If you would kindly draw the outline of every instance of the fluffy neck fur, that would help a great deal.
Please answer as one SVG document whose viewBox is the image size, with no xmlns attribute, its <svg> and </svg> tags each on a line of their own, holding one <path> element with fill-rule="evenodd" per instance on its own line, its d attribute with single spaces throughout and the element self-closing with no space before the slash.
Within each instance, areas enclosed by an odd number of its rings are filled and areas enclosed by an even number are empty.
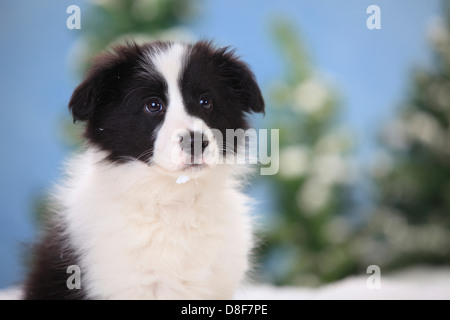
<svg viewBox="0 0 450 320">
<path fill-rule="evenodd" d="M 232 298 L 233 290 L 243 278 L 248 266 L 248 255 L 252 242 L 251 224 L 248 215 L 247 198 L 236 190 L 238 183 L 234 177 L 240 170 L 235 166 L 218 166 L 200 177 L 194 178 L 183 184 L 176 184 L 176 179 L 138 161 L 117 165 L 102 161 L 105 154 L 91 148 L 69 165 L 68 183 L 57 191 L 58 202 L 62 204 L 61 217 L 65 224 L 69 241 L 77 251 L 86 291 L 89 298 L 112 299 L 227 299 Z M 69 175 L 75 171 L 78 175 Z"/>
</svg>

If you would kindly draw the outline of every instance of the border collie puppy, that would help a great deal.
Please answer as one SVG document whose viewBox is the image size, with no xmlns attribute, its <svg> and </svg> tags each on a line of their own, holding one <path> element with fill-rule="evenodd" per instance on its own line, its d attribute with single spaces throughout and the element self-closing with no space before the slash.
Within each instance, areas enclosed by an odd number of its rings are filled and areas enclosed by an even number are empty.
<svg viewBox="0 0 450 320">
<path fill-rule="evenodd" d="M 217 139 L 217 131 L 225 137 L 227 129 L 248 129 L 246 114 L 264 112 L 264 103 L 260 90 L 250 69 L 227 48 L 215 48 L 209 41 L 190 44 L 155 42 L 142 45 L 132 44 L 118 46 L 96 58 L 82 83 L 75 90 L 68 105 L 74 120 L 85 122 L 86 145 L 82 152 L 67 164 L 65 181 L 54 192 L 52 214 L 43 237 L 36 247 L 33 262 L 24 287 L 24 299 L 230 299 L 249 267 L 249 253 L 252 247 L 252 226 L 248 211 L 249 201 L 239 190 L 239 182 L 245 172 L 240 165 L 226 164 L 219 160 L 236 154 L 245 143 L 241 141 L 228 141 Z M 69 266 L 79 267 L 81 289 L 68 289 Z"/>
</svg>

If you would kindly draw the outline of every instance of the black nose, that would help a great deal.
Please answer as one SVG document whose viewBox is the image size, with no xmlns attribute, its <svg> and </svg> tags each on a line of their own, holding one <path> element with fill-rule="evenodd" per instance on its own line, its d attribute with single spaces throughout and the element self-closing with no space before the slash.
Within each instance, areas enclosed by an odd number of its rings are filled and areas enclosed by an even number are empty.
<svg viewBox="0 0 450 320">
<path fill-rule="evenodd" d="M 208 141 L 205 135 L 201 132 L 198 132 L 190 131 L 181 136 L 180 144 L 181 142 L 182 149 L 186 152 L 191 154 L 191 156 L 197 157 L 201 156 L 208 145 Z"/>
</svg>

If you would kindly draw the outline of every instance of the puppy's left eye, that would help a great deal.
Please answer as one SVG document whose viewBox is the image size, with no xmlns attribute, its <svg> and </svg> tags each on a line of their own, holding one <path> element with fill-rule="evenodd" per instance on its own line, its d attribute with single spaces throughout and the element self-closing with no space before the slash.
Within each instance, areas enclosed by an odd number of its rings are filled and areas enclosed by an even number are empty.
<svg viewBox="0 0 450 320">
<path fill-rule="evenodd" d="M 212 100 L 207 96 L 202 96 L 200 99 L 199 103 L 200 105 L 203 109 L 208 111 L 212 109 Z"/>
</svg>

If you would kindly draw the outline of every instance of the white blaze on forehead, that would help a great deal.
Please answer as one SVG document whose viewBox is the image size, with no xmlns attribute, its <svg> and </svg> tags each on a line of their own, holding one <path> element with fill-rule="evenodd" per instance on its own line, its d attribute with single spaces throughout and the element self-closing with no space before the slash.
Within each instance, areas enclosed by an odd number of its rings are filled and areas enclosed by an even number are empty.
<svg viewBox="0 0 450 320">
<path fill-rule="evenodd" d="M 169 93 L 169 98 L 172 98 L 172 94 L 181 95 L 178 84 L 178 80 L 181 73 L 183 64 L 184 56 L 186 51 L 186 47 L 181 44 L 173 44 L 166 49 L 162 49 L 157 51 L 156 53 L 152 53 L 150 59 L 155 67 L 161 74 L 165 79 L 168 85 Z"/>
<path fill-rule="evenodd" d="M 199 131 L 200 127 L 203 132 L 208 130 L 207 126 L 201 119 L 192 116 L 187 113 L 185 108 L 180 86 L 179 81 L 183 71 L 183 63 L 185 58 L 188 53 L 188 49 L 185 45 L 179 44 L 174 44 L 168 48 L 161 50 L 153 54 L 149 57 L 158 72 L 162 75 L 166 82 L 168 87 L 167 96 L 168 103 L 166 112 L 163 123 L 156 135 L 155 148 L 153 157 L 153 161 L 164 168 L 170 170 L 177 170 L 182 165 L 182 161 L 184 156 L 180 146 L 180 138 L 183 132 L 190 131 Z"/>
<path fill-rule="evenodd" d="M 156 69 L 161 73 L 168 85 L 168 104 L 163 127 L 172 120 L 185 118 L 186 121 L 189 116 L 188 116 L 185 110 L 180 86 L 179 85 L 179 80 L 183 67 L 184 57 L 187 51 L 185 46 L 178 44 L 173 44 L 168 50 L 160 52 L 152 58 L 153 63 Z"/>
</svg>

